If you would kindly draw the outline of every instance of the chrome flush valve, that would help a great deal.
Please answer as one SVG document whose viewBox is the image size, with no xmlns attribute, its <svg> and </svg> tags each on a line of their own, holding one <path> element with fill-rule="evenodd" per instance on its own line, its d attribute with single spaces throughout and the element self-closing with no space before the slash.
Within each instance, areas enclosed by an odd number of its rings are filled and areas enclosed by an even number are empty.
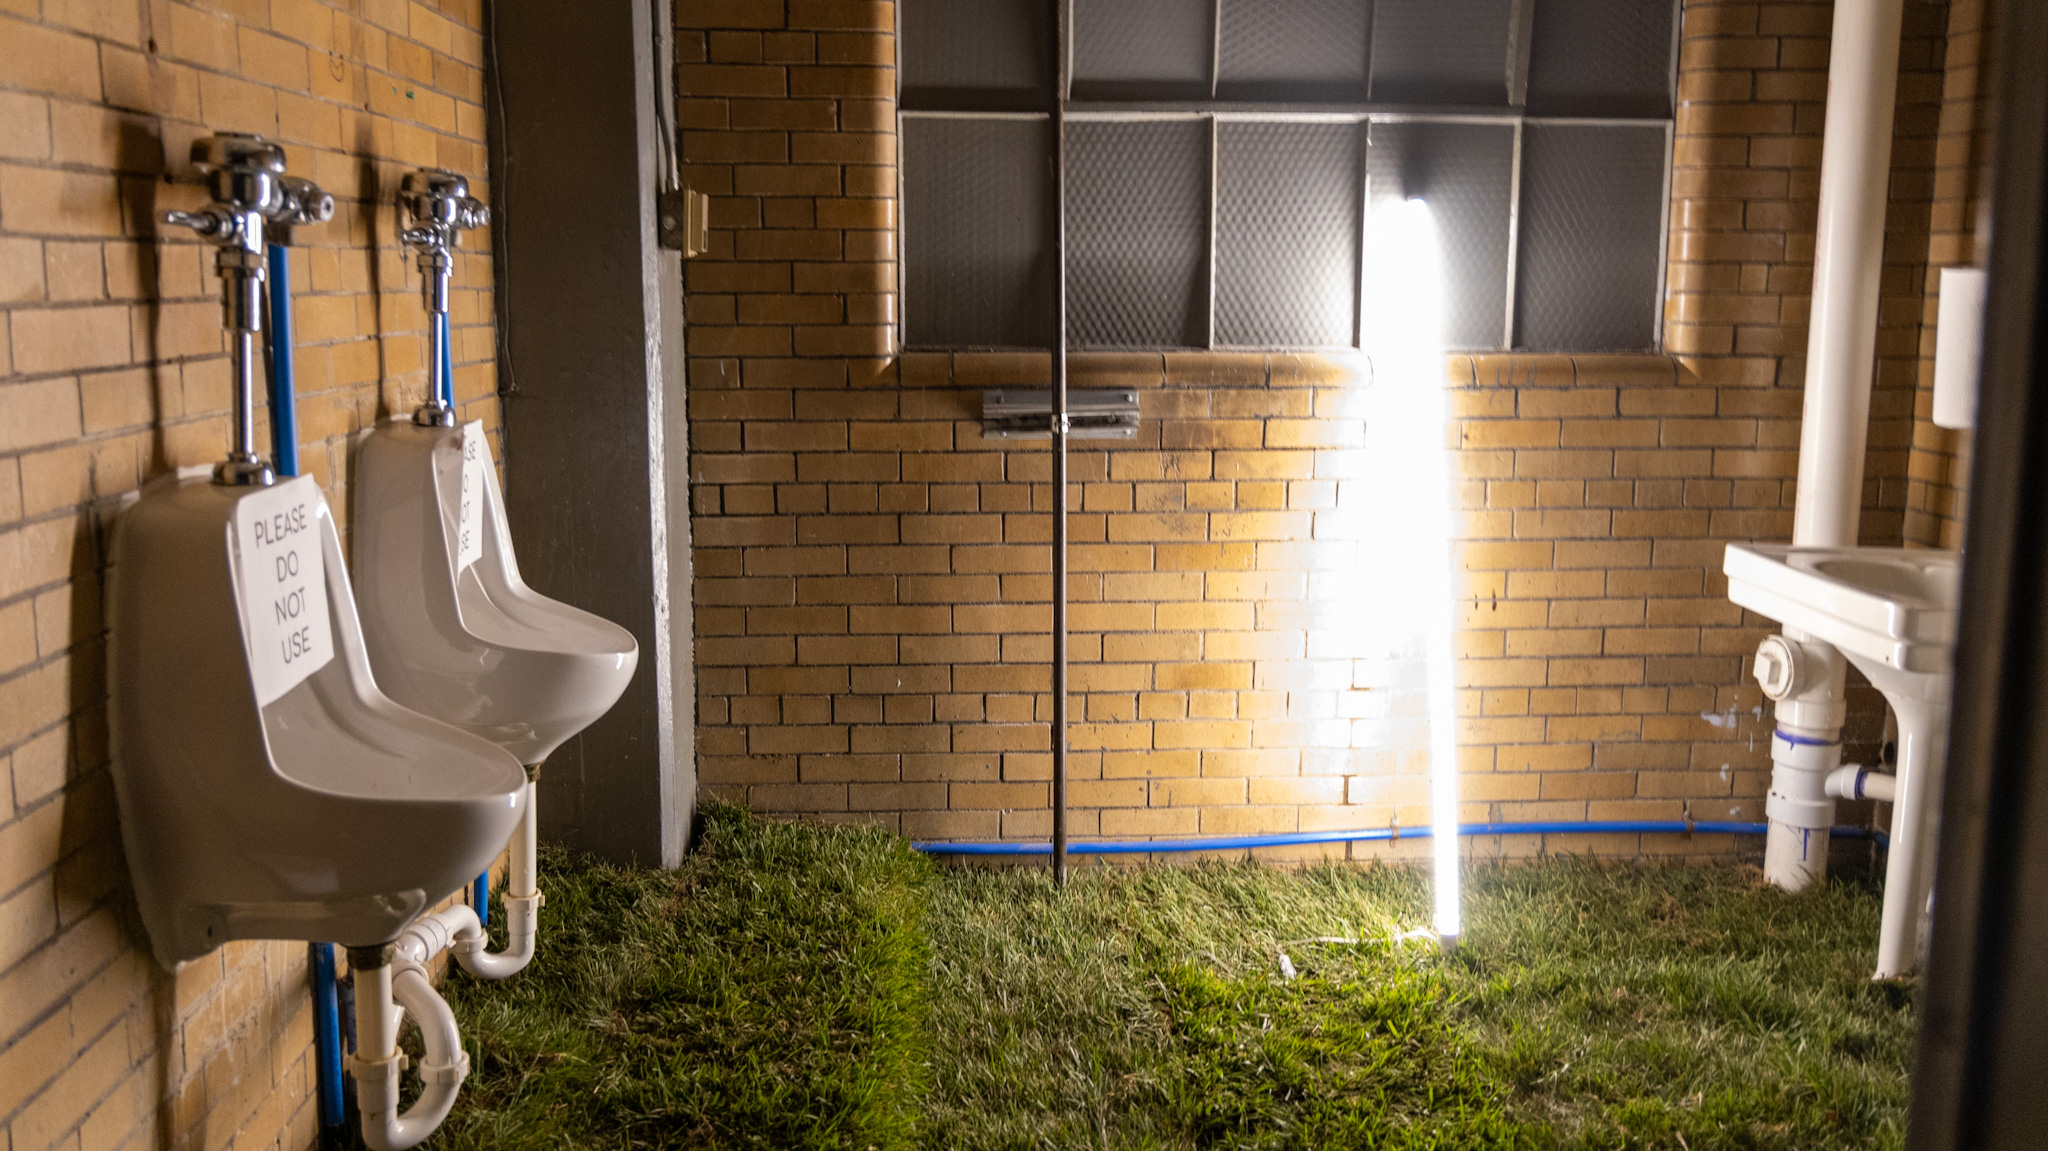
<svg viewBox="0 0 2048 1151">
<path fill-rule="evenodd" d="M 235 437 L 228 458 L 215 468 L 216 483 L 243 485 L 272 483 L 275 473 L 254 452 L 254 338 L 262 327 L 262 300 L 266 271 L 266 221 L 290 225 L 327 222 L 334 212 L 334 198 L 309 181 L 286 176 L 283 148 L 256 135 L 224 132 L 194 142 L 190 158 L 204 176 L 214 203 L 198 212 L 168 211 L 164 216 L 165 223 L 186 227 L 217 242 L 216 270 L 222 280 L 224 324 L 233 337 Z"/>
<path fill-rule="evenodd" d="M 413 224 L 399 234 L 402 241 L 414 249 L 422 278 L 423 305 L 430 316 L 429 397 L 415 413 L 413 422 L 425 426 L 453 426 L 455 419 L 452 407 L 452 383 L 440 379 L 445 355 L 445 317 L 448 312 L 453 249 L 460 244 L 460 232 L 488 225 L 489 207 L 470 195 L 466 177 L 446 169 L 430 168 L 407 173 L 402 182 L 399 201 Z"/>
</svg>

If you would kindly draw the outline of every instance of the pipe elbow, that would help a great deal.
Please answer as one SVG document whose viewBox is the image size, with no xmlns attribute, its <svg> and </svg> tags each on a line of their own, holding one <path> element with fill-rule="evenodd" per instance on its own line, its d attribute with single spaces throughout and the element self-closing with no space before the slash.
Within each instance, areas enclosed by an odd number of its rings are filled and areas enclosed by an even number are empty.
<svg viewBox="0 0 2048 1151">
<path fill-rule="evenodd" d="M 422 968 L 407 962 L 392 973 L 391 996 L 420 1026 L 425 1052 L 419 1069 L 424 1088 L 412 1107 L 400 1112 L 400 1077 L 409 1060 L 395 1049 L 384 1059 L 349 1058 L 349 1072 L 356 1082 L 363 1141 L 374 1151 L 406 1151 L 424 1141 L 445 1121 L 470 1067 L 451 1011 L 432 987 Z"/>
<path fill-rule="evenodd" d="M 1829 795 L 1844 799 L 1867 799 L 1893 803 L 1896 790 L 1896 779 L 1893 775 L 1881 773 L 1860 765 L 1846 765 L 1834 771 L 1827 777 L 1826 790 Z"/>
<path fill-rule="evenodd" d="M 507 895 L 501 901 L 506 921 L 508 941 L 505 951 L 493 953 L 485 950 L 485 936 L 479 925 L 473 938 L 466 936 L 457 940 L 454 955 L 464 969 L 477 978 L 495 980 L 506 978 L 524 969 L 533 959 L 537 929 L 537 911 L 544 901 L 540 893 L 525 896 Z"/>
</svg>

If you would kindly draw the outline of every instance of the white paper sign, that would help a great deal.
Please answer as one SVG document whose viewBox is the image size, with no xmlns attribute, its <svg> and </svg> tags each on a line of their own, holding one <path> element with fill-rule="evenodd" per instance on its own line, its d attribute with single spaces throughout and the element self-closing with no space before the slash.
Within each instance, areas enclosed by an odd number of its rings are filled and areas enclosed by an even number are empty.
<svg viewBox="0 0 2048 1151">
<path fill-rule="evenodd" d="M 299 477 L 251 492 L 235 505 L 231 522 L 243 630 L 258 707 L 276 700 L 333 659 L 334 652 L 319 514 L 325 501 L 311 477 Z"/>
<path fill-rule="evenodd" d="M 455 569 L 458 574 L 481 557 L 482 551 L 485 469 L 490 466 L 490 452 L 481 421 L 472 421 L 461 428 L 461 461 L 459 499 L 456 520 L 456 548 Z"/>
</svg>

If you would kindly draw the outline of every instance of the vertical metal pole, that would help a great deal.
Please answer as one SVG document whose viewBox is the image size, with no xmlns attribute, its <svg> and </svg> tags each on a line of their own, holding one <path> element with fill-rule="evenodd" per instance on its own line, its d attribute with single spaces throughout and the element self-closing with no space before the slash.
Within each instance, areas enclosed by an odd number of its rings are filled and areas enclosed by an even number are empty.
<svg viewBox="0 0 2048 1151">
<path fill-rule="evenodd" d="M 1053 224 L 1052 235 L 1053 274 L 1051 387 L 1052 401 L 1052 606 L 1052 751 L 1053 871 L 1055 885 L 1064 886 L 1067 875 L 1067 838 L 1068 568 L 1068 491 L 1067 302 L 1065 233 L 1066 211 L 1066 151 L 1065 116 L 1069 69 L 1069 0 L 1055 3 L 1054 82 L 1051 111 Z"/>
<path fill-rule="evenodd" d="M 1216 316 L 1217 308 L 1217 251 L 1219 235 L 1219 161 L 1220 128 L 1217 117 L 1212 114 L 1207 119 L 1208 132 L 1207 237 L 1206 298 L 1204 347 L 1212 350 L 1218 347 Z"/>
</svg>

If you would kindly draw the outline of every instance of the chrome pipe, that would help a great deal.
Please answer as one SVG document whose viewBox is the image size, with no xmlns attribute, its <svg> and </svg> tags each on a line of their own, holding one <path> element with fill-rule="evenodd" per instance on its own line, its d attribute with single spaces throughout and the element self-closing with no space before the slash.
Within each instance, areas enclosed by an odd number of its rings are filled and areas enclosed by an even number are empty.
<svg viewBox="0 0 2048 1151">
<path fill-rule="evenodd" d="M 398 201 L 413 223 L 401 233 L 401 241 L 416 251 L 416 262 L 422 276 L 422 302 L 429 321 L 429 356 L 427 400 L 414 412 L 413 423 L 423 426 L 454 426 L 452 380 L 445 378 L 447 328 L 442 320 L 449 312 L 453 249 L 460 244 L 460 231 L 482 227 L 489 223 L 489 208 L 471 195 L 465 176 L 437 167 L 408 172 L 402 183 Z"/>
<path fill-rule="evenodd" d="M 223 132 L 193 142 L 191 160 L 205 176 L 214 204 L 198 212 L 167 211 L 162 221 L 188 229 L 217 243 L 216 270 L 222 282 L 223 324 L 230 334 L 233 384 L 231 444 L 228 455 L 214 470 L 215 483 L 236 486 L 268 485 L 275 481 L 274 470 L 255 451 L 255 413 L 256 337 L 262 330 L 267 248 L 265 226 L 271 222 L 287 225 L 321 223 L 333 217 L 333 198 L 309 181 L 284 175 L 285 160 L 283 148 L 256 135 Z"/>
</svg>

